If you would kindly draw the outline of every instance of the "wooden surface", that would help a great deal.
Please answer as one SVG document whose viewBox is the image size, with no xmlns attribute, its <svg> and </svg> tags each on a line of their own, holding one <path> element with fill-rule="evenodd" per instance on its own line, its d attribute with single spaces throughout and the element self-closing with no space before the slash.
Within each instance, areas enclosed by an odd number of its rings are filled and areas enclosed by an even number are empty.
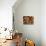
<svg viewBox="0 0 46 46">
<path fill-rule="evenodd" d="M 4 42 L 0 44 L 0 46 L 15 46 L 16 44 L 15 43 L 15 39 L 13 40 L 7 40 Z"/>
</svg>

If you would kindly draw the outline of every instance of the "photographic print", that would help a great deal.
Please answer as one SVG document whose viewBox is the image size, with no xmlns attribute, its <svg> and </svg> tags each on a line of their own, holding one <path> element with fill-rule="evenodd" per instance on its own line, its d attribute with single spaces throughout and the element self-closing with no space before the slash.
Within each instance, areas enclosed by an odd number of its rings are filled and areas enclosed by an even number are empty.
<svg viewBox="0 0 46 46">
<path fill-rule="evenodd" d="M 23 24 L 34 24 L 34 16 L 23 16 Z"/>
</svg>

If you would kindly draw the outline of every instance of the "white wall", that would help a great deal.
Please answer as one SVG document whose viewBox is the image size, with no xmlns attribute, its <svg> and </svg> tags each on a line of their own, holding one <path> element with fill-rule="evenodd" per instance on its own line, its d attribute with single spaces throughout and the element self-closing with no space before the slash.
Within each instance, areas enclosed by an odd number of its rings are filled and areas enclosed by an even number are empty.
<svg viewBox="0 0 46 46">
<path fill-rule="evenodd" d="M 42 28 L 41 32 L 42 44 L 42 46 L 46 46 L 46 0 L 42 0 L 41 3 L 41 30 Z"/>
<path fill-rule="evenodd" d="M 12 28 L 12 7 L 16 0 L 0 0 L 0 26 L 7 27 L 9 28 L 9 27 Z M 42 46 L 46 46 L 46 36 L 45 35 L 46 35 L 46 0 L 41 0 L 42 1 L 42 16 L 41 17 L 42 17 L 41 22 L 42 24 L 41 24 L 41 28 L 43 29 L 41 30 L 41 37 L 42 37 Z M 35 31 L 33 32 L 32 30 L 31 33 L 27 31 L 27 32 L 25 32 L 26 33 L 28 32 L 28 33 L 32 34 L 33 33 L 36 35 L 35 33 L 37 33 L 37 31 Z M 28 26 L 28 27 L 25 26 L 22 27 L 21 28 L 25 27 L 27 28 L 32 26 Z M 20 21 L 20 24 L 23 25 L 21 24 L 22 22 Z M 37 19 L 35 23 L 37 22 Z M 25 30 L 25 28 L 23 30 Z M 22 32 L 22 29 L 21 29 Z M 36 32 L 34 33 L 34 32 Z M 35 37 L 35 36 L 33 35 Z M 27 14 L 28 15 L 28 14 Z M 29 14 L 30 15 L 30 14 Z M 33 26 L 32 27 L 33 27 Z M 34 26 L 35 27 L 35 26 Z M 20 28 L 19 28 L 20 29 Z M 33 30 L 34 30 L 34 29 Z M 29 30 L 30 31 L 30 30 Z M 24 32 L 24 31 L 23 32 Z M 32 37 L 32 36 L 31 37 Z"/>
<path fill-rule="evenodd" d="M 42 46 L 40 45 L 41 43 L 41 33 L 40 35 L 41 31 L 41 0 L 23 0 L 23 1 L 19 6 L 18 4 L 17 9 L 15 4 L 14 6 L 14 10 L 13 8 L 14 12 L 15 23 L 15 27 L 19 32 L 23 32 L 25 38 L 31 39 L 35 41 L 36 45 L 37 46 Z M 34 16 L 34 24 L 32 25 L 24 25 L 23 22 L 23 16 Z"/>
<path fill-rule="evenodd" d="M 12 7 L 16 0 L 0 0 L 0 27 L 6 27 L 10 29 L 12 28 Z"/>
<path fill-rule="evenodd" d="M 46 14 L 45 14 L 45 7 L 46 7 L 45 5 L 46 5 L 45 3 L 45 0 L 27 0 L 26 1 L 24 0 L 21 2 L 21 4 L 18 5 L 17 3 L 13 6 L 14 17 L 15 17 L 15 27 L 19 32 L 23 32 L 25 38 L 27 37 L 28 39 L 33 39 L 35 42 L 36 43 L 36 46 L 41 46 L 40 44 L 42 43 L 42 46 L 46 46 L 45 42 L 46 43 L 45 39 L 46 40 L 46 36 L 45 35 L 46 35 L 46 31 L 45 31 L 46 30 L 45 27 L 46 27 L 46 21 L 45 22 Z M 34 25 L 25 25 L 23 24 L 23 16 L 34 16 Z M 17 7 L 16 7 L 16 4 L 17 4 Z M 43 30 L 45 30 L 43 31 Z M 43 38 L 43 37 L 45 37 Z M 43 40 L 44 39 L 44 40 Z"/>
</svg>

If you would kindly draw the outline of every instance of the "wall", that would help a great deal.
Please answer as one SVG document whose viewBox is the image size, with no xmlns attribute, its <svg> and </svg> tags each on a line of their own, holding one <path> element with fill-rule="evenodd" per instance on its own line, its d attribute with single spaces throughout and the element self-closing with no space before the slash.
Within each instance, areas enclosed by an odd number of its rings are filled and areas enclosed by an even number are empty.
<svg viewBox="0 0 46 46">
<path fill-rule="evenodd" d="M 16 0 L 0 0 L 0 27 L 8 27 L 6 28 L 12 29 L 12 7 Z"/>
<path fill-rule="evenodd" d="M 42 46 L 46 46 L 46 0 L 42 0 L 41 3 L 41 30 L 42 28 L 41 32 L 42 44 Z"/>
<path fill-rule="evenodd" d="M 16 1 L 17 0 L 0 0 L 0 26 L 2 26 L 5 27 L 3 26 L 10 28 L 8 27 L 12 28 L 12 7 Z M 41 7 L 42 11 L 42 17 L 41 15 L 42 19 L 41 17 L 41 23 L 40 21 L 41 25 L 41 29 L 42 27 L 41 34 L 42 46 L 46 46 L 46 35 L 45 37 L 46 33 L 46 0 L 41 0 L 42 7 L 41 5 L 42 9 Z M 25 27 L 26 26 L 22 24 L 22 20 L 21 22 L 20 20 L 21 23 L 19 23 Z M 24 31 L 23 31 L 21 28 L 21 31 L 26 33 L 23 34 L 28 33 Z M 34 32 L 32 31 L 31 31 L 32 34 Z M 27 29 L 29 27 L 28 25 Z M 36 32 L 38 31 L 33 31 L 35 32 Z M 20 27 L 22 28 L 24 27 Z M 37 17 L 36 16 L 36 18 L 37 18 Z M 37 21 L 36 20 L 36 22 L 37 22 Z M 25 29 L 24 28 L 24 30 L 25 30 Z M 34 29 L 33 28 L 33 30 L 34 30 Z M 29 33 L 30 33 L 31 32 L 29 32 Z"/>
<path fill-rule="evenodd" d="M 23 0 L 20 4 L 19 2 L 19 6 L 17 2 L 16 5 L 17 3 L 17 8 L 15 4 L 13 7 L 13 11 L 14 17 L 15 23 L 14 21 L 15 27 L 18 31 L 23 33 L 24 34 L 24 38 L 31 39 L 35 41 L 36 45 L 37 46 L 41 46 L 41 0 Z M 24 25 L 23 22 L 23 16 L 34 16 L 34 24 L 32 25 Z"/>
</svg>

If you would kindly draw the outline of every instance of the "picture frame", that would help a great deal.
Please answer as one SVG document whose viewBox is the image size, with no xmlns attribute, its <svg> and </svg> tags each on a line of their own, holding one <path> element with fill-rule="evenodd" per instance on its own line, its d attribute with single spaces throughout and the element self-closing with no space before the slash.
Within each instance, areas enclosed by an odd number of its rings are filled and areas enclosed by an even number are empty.
<svg viewBox="0 0 46 46">
<path fill-rule="evenodd" d="M 23 16 L 23 24 L 30 24 L 30 25 L 34 24 L 34 16 Z"/>
</svg>

